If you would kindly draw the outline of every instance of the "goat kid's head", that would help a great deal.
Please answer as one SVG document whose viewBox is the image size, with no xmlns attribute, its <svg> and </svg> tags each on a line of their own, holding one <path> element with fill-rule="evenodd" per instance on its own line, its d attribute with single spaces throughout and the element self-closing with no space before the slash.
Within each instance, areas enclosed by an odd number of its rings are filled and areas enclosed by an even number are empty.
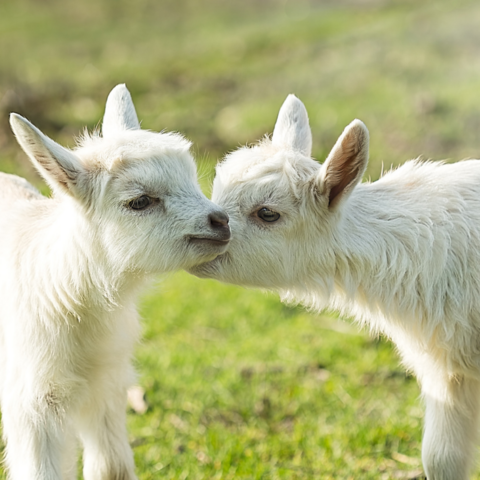
<svg viewBox="0 0 480 480">
<path fill-rule="evenodd" d="M 288 289 L 302 284 L 309 275 L 333 275 L 334 261 L 335 233 L 342 218 L 342 212 L 348 207 L 350 194 L 362 177 L 368 161 L 368 130 L 361 121 L 355 120 L 345 129 L 322 166 L 311 158 L 312 137 L 306 109 L 301 101 L 293 95 L 289 95 L 280 110 L 271 141 L 267 139 L 252 147 L 244 147 L 228 155 L 218 167 L 213 186 L 212 200 L 224 208 L 230 217 L 233 239 L 226 252 L 214 260 L 191 269 L 191 273 L 201 277 L 211 277 L 230 283 L 274 289 Z M 319 263 L 329 272 L 318 272 Z"/>
<path fill-rule="evenodd" d="M 11 114 L 11 125 L 18 141 L 41 175 L 51 187 L 54 200 L 67 223 L 74 219 L 82 219 L 71 224 L 72 228 L 87 227 L 82 231 L 75 231 L 77 235 L 90 235 L 93 247 L 100 247 L 116 268 L 145 273 L 155 273 L 190 267 L 201 262 L 211 260 L 224 251 L 230 238 L 227 214 L 203 195 L 197 183 L 195 163 L 189 151 L 191 143 L 177 133 L 157 133 L 141 130 L 131 97 L 125 85 L 117 85 L 108 96 L 101 134 L 85 135 L 76 150 L 68 150 L 47 137 L 27 120 L 16 114 Z"/>
</svg>

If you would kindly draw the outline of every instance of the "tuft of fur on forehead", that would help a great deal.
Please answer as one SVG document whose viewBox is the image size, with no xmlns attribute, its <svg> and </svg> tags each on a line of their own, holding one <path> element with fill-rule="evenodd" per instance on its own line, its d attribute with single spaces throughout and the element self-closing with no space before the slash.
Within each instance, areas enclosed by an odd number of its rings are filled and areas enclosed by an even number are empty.
<svg viewBox="0 0 480 480">
<path fill-rule="evenodd" d="M 97 130 L 91 134 L 85 133 L 78 139 L 75 153 L 87 164 L 94 165 L 105 168 L 109 171 L 127 163 L 139 161 L 152 157 L 157 157 L 162 154 L 177 153 L 184 153 L 188 152 L 191 146 L 191 142 L 184 138 L 181 134 L 175 133 L 158 133 L 145 130 L 126 130 L 114 135 L 110 135 L 108 139 L 104 139 Z"/>
<path fill-rule="evenodd" d="M 232 187 L 248 183 L 258 184 L 268 182 L 272 183 L 276 182 L 289 185 L 295 194 L 299 187 L 303 187 L 321 167 L 318 162 L 297 152 L 289 151 L 284 148 L 273 144 L 271 140 L 267 138 L 260 143 L 252 147 L 244 147 L 231 153 L 217 166 L 215 182 L 218 186 L 222 185 Z"/>
</svg>

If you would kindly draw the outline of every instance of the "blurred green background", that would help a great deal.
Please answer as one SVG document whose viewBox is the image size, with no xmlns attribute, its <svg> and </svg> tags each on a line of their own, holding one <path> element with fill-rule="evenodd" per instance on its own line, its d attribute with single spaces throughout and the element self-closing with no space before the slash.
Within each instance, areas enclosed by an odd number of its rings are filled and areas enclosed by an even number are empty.
<svg viewBox="0 0 480 480">
<path fill-rule="evenodd" d="M 98 127 L 108 92 L 118 83 L 128 84 L 144 129 L 180 131 L 193 141 L 205 191 L 208 195 L 216 161 L 231 150 L 271 132 L 280 106 L 289 92 L 301 97 L 309 111 L 314 141 L 314 157 L 322 161 L 347 123 L 358 117 L 371 129 L 371 158 L 367 176 L 376 180 L 382 171 L 413 157 L 453 160 L 480 156 L 480 5 L 477 1 L 349 0 L 134 0 L 2 0 L 0 7 L 0 170 L 22 175 L 46 191 L 13 138 L 7 123 L 9 111 L 23 114 L 54 139 L 69 147 L 84 127 Z M 420 445 L 423 412 L 416 380 L 405 374 L 392 347 L 383 340 L 373 339 L 332 314 L 312 315 L 299 308 L 284 307 L 275 296 L 194 278 L 182 273 L 163 279 L 143 298 L 140 308 L 144 321 L 144 338 L 137 355 L 139 382 L 145 387 L 150 408 L 146 415 L 129 414 L 129 428 L 140 479 L 362 479 L 421 478 Z"/>
</svg>

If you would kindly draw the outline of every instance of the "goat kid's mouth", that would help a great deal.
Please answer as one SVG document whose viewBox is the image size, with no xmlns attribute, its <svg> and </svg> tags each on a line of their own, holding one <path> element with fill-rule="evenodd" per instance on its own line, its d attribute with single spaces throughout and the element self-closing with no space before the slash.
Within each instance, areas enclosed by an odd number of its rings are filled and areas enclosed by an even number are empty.
<svg viewBox="0 0 480 480">
<path fill-rule="evenodd" d="M 196 245 L 217 246 L 222 246 L 226 247 L 230 241 L 230 236 L 227 238 L 212 237 L 204 236 L 189 236 L 188 239 L 189 243 Z"/>
</svg>

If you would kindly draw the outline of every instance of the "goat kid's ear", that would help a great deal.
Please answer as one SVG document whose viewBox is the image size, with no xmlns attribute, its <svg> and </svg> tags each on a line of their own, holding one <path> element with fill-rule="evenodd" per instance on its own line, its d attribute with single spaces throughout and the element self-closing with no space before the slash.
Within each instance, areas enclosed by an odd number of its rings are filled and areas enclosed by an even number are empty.
<svg viewBox="0 0 480 480">
<path fill-rule="evenodd" d="M 102 131 L 103 138 L 107 138 L 119 132 L 127 130 L 135 130 L 140 129 L 140 125 L 130 93 L 124 84 L 119 84 L 111 91 L 107 99 L 104 117 L 103 116 Z"/>
<path fill-rule="evenodd" d="M 40 174 L 54 191 L 62 191 L 65 193 L 73 193 L 77 184 L 80 173 L 84 171 L 80 161 L 74 154 L 49 138 L 27 120 L 18 114 L 12 113 L 10 116 L 10 124 L 18 142 L 34 164 Z"/>
<path fill-rule="evenodd" d="M 342 134 L 339 138 L 322 167 L 317 182 L 317 187 L 322 194 L 327 196 L 329 208 L 332 209 L 336 208 L 342 201 L 346 199 L 356 185 L 362 178 L 368 162 L 369 136 L 368 129 L 361 120 L 356 119 L 347 126 Z"/>
<path fill-rule="evenodd" d="M 312 139 L 311 130 L 309 125 L 308 114 L 304 105 L 295 95 L 290 94 L 281 107 L 274 129 L 272 140 L 272 144 L 278 146 L 283 147 L 297 151 L 308 157 L 311 157 L 312 143 Z"/>
</svg>

